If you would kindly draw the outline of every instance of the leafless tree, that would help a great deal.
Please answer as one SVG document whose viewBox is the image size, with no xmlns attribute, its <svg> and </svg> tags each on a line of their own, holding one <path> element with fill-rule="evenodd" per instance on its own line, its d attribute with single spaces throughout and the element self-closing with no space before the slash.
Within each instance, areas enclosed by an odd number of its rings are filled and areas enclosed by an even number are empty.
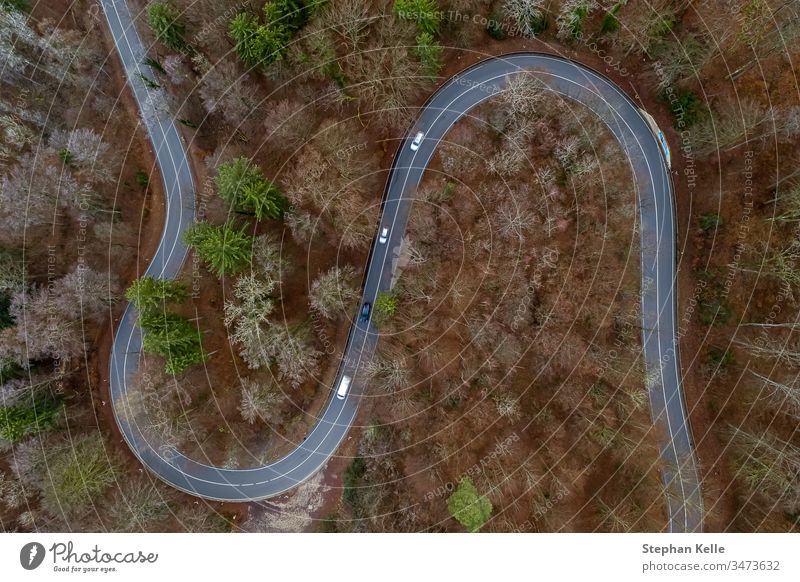
<svg viewBox="0 0 800 582">
<path fill-rule="evenodd" d="M 266 423 L 272 422 L 277 417 L 277 408 L 284 399 L 283 395 L 272 385 L 264 387 L 259 383 L 249 379 L 243 379 L 241 383 L 241 401 L 239 406 L 239 410 L 244 420 L 251 424 L 255 423 L 259 419 Z"/>
<path fill-rule="evenodd" d="M 735 100 L 731 99 L 725 99 L 716 107 L 712 109 L 712 115 L 702 120 L 692 131 L 692 138 L 697 147 L 698 153 L 706 155 L 715 151 L 721 150 L 737 144 L 744 139 L 755 137 L 757 127 L 769 118 L 769 113 L 757 103 L 750 99 Z"/>
<path fill-rule="evenodd" d="M 556 19 L 558 30 L 557 35 L 559 39 L 564 40 L 571 39 L 575 30 L 580 28 L 580 20 L 584 11 L 588 14 L 599 6 L 595 0 L 565 0 L 561 5 Z"/>
<path fill-rule="evenodd" d="M 279 282 L 291 267 L 288 259 L 283 252 L 281 245 L 273 235 L 265 234 L 256 237 L 253 244 L 253 263 L 254 271 L 267 280 Z"/>
<path fill-rule="evenodd" d="M 763 387 L 767 389 L 767 397 L 773 404 L 777 410 L 788 410 L 795 415 L 800 415 L 800 386 L 798 386 L 796 378 L 783 381 L 776 381 L 751 369 L 748 369 L 751 375 L 761 382 Z"/>
<path fill-rule="evenodd" d="M 20 254 L 14 250 L 0 247 L 0 292 L 16 292 L 21 290 L 25 277 L 25 268 Z"/>
<path fill-rule="evenodd" d="M 413 102 L 430 83 L 429 79 L 418 60 L 409 51 L 408 46 L 413 46 L 413 40 L 403 44 L 397 34 L 397 28 L 405 25 L 405 20 L 393 24 L 391 19 L 380 19 L 376 25 L 376 38 L 385 39 L 393 39 L 394 45 L 389 47 L 377 46 L 347 54 L 345 58 L 348 71 L 353 80 L 351 88 L 358 96 L 363 104 L 362 109 L 375 111 L 380 119 L 390 127 L 400 127 L 406 125 L 411 115 L 408 105 Z"/>
<path fill-rule="evenodd" d="M 494 400 L 496 409 L 499 416 L 507 419 L 512 422 L 519 420 L 521 413 L 518 399 L 509 393 L 504 391 L 500 391 L 495 395 Z"/>
<path fill-rule="evenodd" d="M 262 341 L 265 327 L 274 308 L 272 294 L 277 282 L 273 280 L 266 280 L 254 274 L 243 274 L 235 281 L 233 294 L 234 298 L 225 302 L 225 325 L 234 331 L 229 332 L 231 341 L 239 346 L 240 354 L 251 368 L 257 368 L 263 365 L 262 350 Z"/>
<path fill-rule="evenodd" d="M 530 37 L 535 37 L 536 31 L 534 23 L 543 18 L 547 10 L 547 0 L 505 0 L 502 4 L 502 10 L 506 17 L 513 21 L 515 27 L 523 36 Z"/>
<path fill-rule="evenodd" d="M 220 112 L 226 122 L 236 127 L 240 126 L 243 121 L 255 108 L 256 103 L 253 99 L 258 93 L 253 83 L 249 81 L 246 73 L 240 71 L 236 63 L 230 60 L 221 60 L 208 70 L 199 82 L 199 93 L 205 108 L 208 113 Z"/>
<path fill-rule="evenodd" d="M 371 379 L 376 381 L 383 390 L 389 393 L 393 393 L 409 387 L 411 372 L 407 358 L 401 354 L 381 354 L 372 359 L 366 367 L 367 374 Z"/>
<path fill-rule="evenodd" d="M 523 152 L 521 151 L 507 140 L 504 140 L 506 146 L 486 161 L 486 167 L 489 172 L 503 178 L 508 178 L 516 175 L 522 169 L 525 158 Z"/>
<path fill-rule="evenodd" d="M 105 509 L 109 529 L 114 532 L 149 532 L 158 531 L 162 522 L 170 515 L 170 500 L 153 481 L 145 477 L 136 477 L 123 480 Z"/>
<path fill-rule="evenodd" d="M 0 471 L 0 500 L 8 509 L 15 509 L 20 507 L 26 503 L 27 499 L 23 485 L 18 479 L 11 475 L 4 472 Z"/>
<path fill-rule="evenodd" d="M 548 103 L 554 99 L 552 92 L 535 74 L 524 72 L 513 75 L 509 80 L 504 90 L 500 95 L 500 102 L 505 108 L 504 116 L 514 125 L 520 124 L 524 119 L 541 114 L 543 109 L 548 110 L 553 105 Z"/>
<path fill-rule="evenodd" d="M 302 102 L 286 99 L 270 103 L 265 107 L 266 111 L 263 124 L 266 138 L 272 146 L 279 150 L 292 151 L 306 141 L 315 125 L 316 120 L 312 109 Z"/>
<path fill-rule="evenodd" d="M 301 244 L 309 243 L 315 231 L 316 221 L 309 213 L 301 211 L 291 211 L 285 216 L 285 221 L 290 230 L 295 241 Z"/>
<path fill-rule="evenodd" d="M 745 428 L 730 426 L 731 440 L 740 453 L 740 468 L 737 474 L 755 494 L 763 497 L 770 503 L 778 503 L 785 511 L 793 513 L 800 509 L 800 449 L 791 443 L 786 442 L 767 432 L 759 434 Z"/>
<path fill-rule="evenodd" d="M 796 342 L 790 342 L 772 338 L 760 338 L 757 340 L 746 339 L 735 339 L 734 343 L 742 347 L 754 356 L 773 359 L 785 365 L 792 367 L 800 367 L 800 349 L 796 346 Z"/>
<path fill-rule="evenodd" d="M 8 236 L 21 237 L 27 227 L 52 223 L 56 218 L 58 208 L 63 207 L 74 211 L 80 206 L 94 199 L 94 194 L 86 186 L 79 183 L 63 165 L 47 154 L 38 157 L 28 154 L 23 154 L 10 173 L 0 178 L 0 214 Z"/>
<path fill-rule="evenodd" d="M 537 221 L 535 213 L 531 209 L 527 196 L 523 196 L 503 201 L 496 209 L 494 218 L 499 230 L 500 236 L 506 239 L 515 239 L 522 241 L 525 239 L 526 235 L 533 227 Z"/>
<path fill-rule="evenodd" d="M 370 14 L 370 3 L 366 0 L 341 0 L 337 2 L 328 4 L 322 12 L 319 19 L 321 29 L 330 29 L 340 37 L 346 44 L 348 51 L 353 51 L 365 41 L 369 34 L 369 27 L 371 23 L 381 17 Z"/>
<path fill-rule="evenodd" d="M 107 183 L 112 182 L 115 178 L 115 171 L 118 164 L 116 158 L 111 151 L 108 143 L 102 141 L 102 137 L 90 128 L 80 128 L 69 131 L 56 131 L 49 137 L 48 144 L 53 150 L 66 152 L 69 157 L 70 165 L 75 165 L 85 178 L 91 182 L 97 181 Z"/>
<path fill-rule="evenodd" d="M 5 356 L 25 366 L 29 360 L 52 359 L 59 361 L 67 361 L 81 352 L 84 346 L 80 323 L 82 295 L 75 289 L 72 283 L 65 284 L 62 279 L 51 287 L 21 291 L 12 296 L 11 312 L 15 319 L 15 325 L 10 328 L 0 331 L 0 359 Z M 96 298 L 92 298 L 90 303 L 95 304 Z"/>
<path fill-rule="evenodd" d="M 335 319 L 348 314 L 350 308 L 358 300 L 358 290 L 356 286 L 357 275 L 355 269 L 349 265 L 341 267 L 336 266 L 318 276 L 312 283 L 310 297 L 311 307 L 317 311 L 324 317 L 330 319 Z"/>
<path fill-rule="evenodd" d="M 667 28 L 675 18 L 675 11 L 674 4 L 669 0 L 655 0 L 647 3 L 633 3 L 624 5 L 617 16 L 620 22 L 620 27 L 614 35 L 613 41 L 627 52 L 648 53 L 655 43 L 661 40 Z"/>
<path fill-rule="evenodd" d="M 181 86 L 186 83 L 192 80 L 192 74 L 190 69 L 185 63 L 183 55 L 171 54 L 164 59 L 163 66 L 171 83 L 177 86 Z"/>
<path fill-rule="evenodd" d="M 90 268 L 78 266 L 60 280 L 57 292 L 62 301 L 77 307 L 79 311 L 74 314 L 74 318 L 100 320 L 107 316 L 106 309 L 118 299 L 118 287 L 114 276 L 109 273 L 103 274 Z M 67 316 L 66 307 L 60 311 Z"/>
</svg>

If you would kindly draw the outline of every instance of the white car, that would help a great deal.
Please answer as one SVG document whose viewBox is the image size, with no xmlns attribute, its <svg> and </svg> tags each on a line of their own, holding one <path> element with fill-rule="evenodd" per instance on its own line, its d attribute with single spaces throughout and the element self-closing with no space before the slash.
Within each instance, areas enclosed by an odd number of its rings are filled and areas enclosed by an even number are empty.
<svg viewBox="0 0 800 582">
<path fill-rule="evenodd" d="M 387 243 L 389 231 L 389 227 L 384 227 L 381 232 L 378 240 L 380 244 L 384 244 Z"/>
<path fill-rule="evenodd" d="M 346 395 L 351 382 L 351 378 L 345 374 L 341 380 L 337 392 L 337 399 L 343 400 Z"/>
<path fill-rule="evenodd" d="M 409 148 L 413 151 L 417 151 L 425 135 L 424 132 L 419 131 L 416 135 Z"/>
</svg>

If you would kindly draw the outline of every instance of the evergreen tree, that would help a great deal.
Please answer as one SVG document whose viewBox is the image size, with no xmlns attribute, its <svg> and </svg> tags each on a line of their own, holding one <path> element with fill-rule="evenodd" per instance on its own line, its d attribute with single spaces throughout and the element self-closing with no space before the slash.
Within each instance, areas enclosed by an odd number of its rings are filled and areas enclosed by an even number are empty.
<svg viewBox="0 0 800 582">
<path fill-rule="evenodd" d="M 201 222 L 186 230 L 184 237 L 186 243 L 194 247 L 211 271 L 219 277 L 237 273 L 250 265 L 252 255 L 253 237 L 245 233 L 245 226 L 238 229 L 230 222 L 220 226 L 215 226 Z"/>
<path fill-rule="evenodd" d="M 159 279 L 149 276 L 143 276 L 133 282 L 126 293 L 126 298 L 136 306 L 140 313 L 150 313 L 164 308 L 166 304 L 175 303 L 181 303 L 187 299 L 187 292 L 185 286 L 180 282 Z"/>
<path fill-rule="evenodd" d="M 188 50 L 188 46 L 185 40 L 185 26 L 178 19 L 178 12 L 172 5 L 165 2 L 154 2 L 148 6 L 148 22 L 151 28 L 156 35 L 157 39 L 168 47 L 175 50 L 183 52 Z"/>
</svg>

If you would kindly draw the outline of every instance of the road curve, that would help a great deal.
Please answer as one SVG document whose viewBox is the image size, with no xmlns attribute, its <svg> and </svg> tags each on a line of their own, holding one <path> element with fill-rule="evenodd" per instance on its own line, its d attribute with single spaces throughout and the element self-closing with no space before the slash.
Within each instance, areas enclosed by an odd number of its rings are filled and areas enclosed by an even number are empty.
<svg viewBox="0 0 800 582">
<path fill-rule="evenodd" d="M 378 292 L 389 289 L 393 274 L 393 258 L 406 227 L 412 199 L 402 195 L 416 189 L 441 137 L 469 110 L 502 90 L 512 76 L 523 71 L 532 72 L 554 92 L 591 108 L 608 126 L 627 155 L 637 188 L 641 220 L 642 318 L 643 342 L 652 417 L 665 431 L 661 452 L 664 465 L 663 478 L 667 494 L 670 532 L 700 531 L 702 524 L 702 498 L 682 388 L 678 356 L 676 302 L 676 236 L 673 188 L 661 149 L 636 104 L 608 79 L 581 65 L 563 58 L 533 53 L 514 53 L 480 62 L 448 80 L 426 103 L 409 136 L 424 130 L 425 138 L 417 151 L 411 151 L 409 137 L 401 141 L 383 195 L 381 225 L 391 227 L 389 243 L 372 247 L 363 284 L 363 301 L 374 302 Z M 127 384 L 138 368 L 142 340 L 135 309 L 128 304 L 118 325 L 110 358 L 110 392 L 116 421 L 131 450 L 150 471 L 173 487 L 204 498 L 227 501 L 248 501 L 273 497 L 292 488 L 312 476 L 334 453 L 352 425 L 364 386 L 363 366 L 374 352 L 378 332 L 370 325 L 353 322 L 334 386 L 345 373 L 354 380 L 347 399 L 331 398 L 318 422 L 300 445 L 285 457 L 268 465 L 245 469 L 228 469 L 200 463 L 171 448 L 147 441 L 127 406 Z M 166 192 L 166 218 L 159 246 L 145 274 L 162 278 L 176 278 L 188 254 L 180 235 L 194 220 L 194 186 L 186 153 L 173 120 L 144 120 L 156 154 Z M 149 100 L 149 89 L 137 81 L 140 75 L 154 75 L 142 62 L 145 52 L 124 0 L 101 0 L 120 57 L 140 108 Z"/>
</svg>

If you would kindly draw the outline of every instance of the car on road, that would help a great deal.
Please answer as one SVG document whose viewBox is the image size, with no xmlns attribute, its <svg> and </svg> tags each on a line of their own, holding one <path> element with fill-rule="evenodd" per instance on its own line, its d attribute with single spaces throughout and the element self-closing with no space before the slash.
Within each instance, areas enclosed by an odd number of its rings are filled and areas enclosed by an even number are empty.
<svg viewBox="0 0 800 582">
<path fill-rule="evenodd" d="M 371 309 L 371 303 L 365 302 L 362 307 L 360 314 L 359 321 L 363 323 L 369 321 Z"/>
<path fill-rule="evenodd" d="M 417 151 L 425 135 L 424 132 L 419 131 L 415 136 L 409 148 L 413 151 Z"/>
<path fill-rule="evenodd" d="M 348 375 L 344 375 L 340 381 L 337 391 L 337 398 L 341 400 L 345 398 L 351 382 L 351 377 L 347 376 Z"/>
<path fill-rule="evenodd" d="M 386 243 L 388 239 L 389 229 L 388 227 L 384 227 L 381 232 L 379 238 L 379 242 L 380 244 L 384 244 Z"/>
</svg>

